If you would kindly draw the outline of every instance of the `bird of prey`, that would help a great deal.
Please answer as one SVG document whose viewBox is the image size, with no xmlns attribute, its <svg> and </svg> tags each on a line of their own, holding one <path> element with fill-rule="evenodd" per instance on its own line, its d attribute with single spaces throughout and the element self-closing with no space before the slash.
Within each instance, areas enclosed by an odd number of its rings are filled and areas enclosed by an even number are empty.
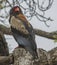
<svg viewBox="0 0 57 65">
<path fill-rule="evenodd" d="M 35 36 L 32 25 L 29 23 L 22 12 L 21 8 L 18 6 L 14 6 L 10 11 L 10 16 L 9 21 L 11 26 L 11 30 L 13 35 L 19 46 L 20 47 L 24 48 L 30 52 L 33 56 L 35 58 L 37 58 L 38 57 L 37 52 L 37 47 L 35 41 Z"/>
</svg>

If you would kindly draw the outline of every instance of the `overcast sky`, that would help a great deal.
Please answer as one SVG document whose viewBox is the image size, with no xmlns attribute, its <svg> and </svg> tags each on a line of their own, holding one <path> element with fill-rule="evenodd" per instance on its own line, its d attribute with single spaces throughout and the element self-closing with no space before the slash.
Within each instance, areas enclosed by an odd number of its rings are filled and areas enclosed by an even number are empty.
<svg viewBox="0 0 57 65">
<path fill-rule="evenodd" d="M 39 21 L 36 17 L 32 18 L 31 22 L 30 22 L 34 28 L 36 28 L 46 31 L 50 32 L 55 31 L 57 30 L 57 0 L 55 0 L 51 8 L 52 9 L 50 9 L 46 12 L 46 16 L 49 17 L 50 17 L 55 21 L 50 22 L 49 20 L 47 23 L 49 25 L 51 26 L 49 27 L 47 27 L 44 23 Z M 50 50 L 55 47 L 57 47 L 57 43 L 54 43 L 54 40 L 52 40 L 45 38 L 37 36 L 36 35 L 36 40 L 37 46 L 38 48 L 42 48 L 48 51 L 49 50 Z M 9 38 L 11 39 L 7 39 L 8 45 L 10 45 L 9 49 L 12 51 L 14 48 L 18 46 L 16 42 L 13 38 L 12 36 L 6 36 L 4 37 Z"/>
</svg>

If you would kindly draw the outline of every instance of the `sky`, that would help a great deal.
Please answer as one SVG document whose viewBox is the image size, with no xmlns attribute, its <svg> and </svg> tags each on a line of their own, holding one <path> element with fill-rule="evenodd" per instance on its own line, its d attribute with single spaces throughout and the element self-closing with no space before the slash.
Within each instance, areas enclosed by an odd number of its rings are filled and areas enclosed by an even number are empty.
<svg viewBox="0 0 57 65">
<path fill-rule="evenodd" d="M 49 27 L 47 27 L 44 23 L 39 21 L 36 17 L 33 17 L 31 21 L 30 22 L 34 28 L 36 28 L 49 32 L 56 31 L 57 29 L 57 0 L 55 0 L 53 3 L 52 7 L 47 11 L 46 12 L 46 16 L 49 17 L 50 17 L 54 20 L 52 21 L 48 21 L 47 24 L 51 26 Z M 38 48 L 42 48 L 47 51 L 51 50 L 52 48 L 57 47 L 57 43 L 54 42 L 54 40 L 48 39 L 43 37 L 37 36 L 36 35 L 35 41 L 36 39 L 36 43 Z M 15 48 L 19 45 L 17 43 L 14 39 L 13 36 L 5 35 L 6 41 L 8 42 L 8 46 L 11 53 L 14 49 Z"/>
</svg>

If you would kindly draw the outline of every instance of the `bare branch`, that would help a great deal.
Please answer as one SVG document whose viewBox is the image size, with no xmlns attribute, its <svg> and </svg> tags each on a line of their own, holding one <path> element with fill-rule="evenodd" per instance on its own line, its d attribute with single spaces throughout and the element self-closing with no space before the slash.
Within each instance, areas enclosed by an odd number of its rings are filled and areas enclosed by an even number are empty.
<svg viewBox="0 0 57 65">
<path fill-rule="evenodd" d="M 0 63 L 3 63 L 9 61 L 11 59 L 7 56 L 0 56 Z"/>
<path fill-rule="evenodd" d="M 4 8 L 7 8 L 9 7 L 11 8 L 16 5 L 20 6 L 23 11 L 23 12 L 28 19 L 28 20 L 31 20 L 33 16 L 36 16 L 37 19 L 40 20 L 41 22 L 44 22 L 47 27 L 48 26 L 47 23 L 46 23 L 47 21 L 54 21 L 50 17 L 47 18 L 45 15 L 46 14 L 45 11 L 49 10 L 51 7 L 53 3 L 54 0 L 48 0 L 48 1 L 47 0 L 43 0 L 42 3 L 40 6 L 39 3 L 40 3 L 40 0 L 37 0 L 37 2 L 35 0 L 12 0 L 12 2 L 9 1 L 9 0 L 5 0 L 5 2 L 6 4 L 4 5 L 3 6 L 1 5 L 2 7 L 0 8 L 0 10 L 4 10 L 5 9 L 5 11 L 6 13 L 9 13 L 7 12 L 7 9 Z M 7 18 L 6 17 L 8 14 L 5 15 L 5 17 L 3 19 L 5 19 L 3 21 L 5 21 Z M 43 6 L 46 3 L 49 4 L 47 6 Z M 40 10 L 40 13 L 37 12 L 38 9 Z M 27 7 L 24 6 L 24 4 L 23 4 L 25 2 L 25 4 Z M 0 15 L 1 17 L 0 18 L 3 17 L 3 15 Z M 3 4 L 4 0 L 3 1 L 1 1 Z M 43 16 L 43 12 L 45 13 Z M 39 7 L 37 8 L 37 6 Z M 2 20 L 0 20 L 2 22 Z M 47 1 L 47 2 L 46 2 Z"/>
<path fill-rule="evenodd" d="M 44 11 L 45 11 L 51 8 L 52 5 L 54 0 L 48 0 L 48 6 L 44 8 L 43 6 L 46 0 L 43 0 L 41 7 L 39 4 L 39 0 L 37 0 L 39 10 Z"/>
<path fill-rule="evenodd" d="M 44 31 L 38 29 L 34 29 L 36 35 L 43 37 L 50 39 L 54 39 L 52 40 L 57 39 L 57 37 L 54 36 L 57 36 L 57 32 L 50 32 L 52 33 Z M 55 33 L 56 33 L 56 34 L 55 35 Z"/>
<path fill-rule="evenodd" d="M 12 6 L 8 0 L 5 1 L 9 4 L 10 7 L 12 7 Z"/>
<path fill-rule="evenodd" d="M 0 25 L 0 31 L 2 31 L 4 35 L 5 34 L 11 35 L 12 34 L 11 29 L 6 27 L 2 25 Z"/>
<path fill-rule="evenodd" d="M 39 36 L 44 37 L 50 39 L 54 39 L 52 40 L 57 39 L 57 37 L 54 36 L 57 36 L 57 32 L 56 31 L 54 32 L 48 32 L 37 29 L 34 29 L 35 34 Z M 1 31 L 5 34 L 12 35 L 11 29 L 6 27 L 2 25 L 0 25 L 0 31 Z M 56 34 L 55 35 L 55 33 L 56 33 Z"/>
<path fill-rule="evenodd" d="M 4 63 L 8 63 L 9 64 L 13 63 L 13 59 L 14 61 L 13 56 L 14 55 L 10 55 L 8 56 L 0 56 L 0 64 L 3 64 L 4 65 Z"/>
</svg>

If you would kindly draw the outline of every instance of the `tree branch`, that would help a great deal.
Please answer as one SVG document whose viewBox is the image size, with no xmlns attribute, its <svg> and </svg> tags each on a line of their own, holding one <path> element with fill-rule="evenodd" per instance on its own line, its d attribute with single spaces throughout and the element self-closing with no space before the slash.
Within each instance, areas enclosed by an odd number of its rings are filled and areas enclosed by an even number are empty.
<svg viewBox="0 0 57 65">
<path fill-rule="evenodd" d="M 7 43 L 5 38 L 3 32 L 0 31 L 0 56 L 8 56 L 9 55 L 9 51 Z"/>
<path fill-rule="evenodd" d="M 52 40 L 57 39 L 57 31 L 53 32 L 48 32 L 37 29 L 34 29 L 35 34 L 39 36 L 44 37 L 50 39 L 54 39 Z M 7 26 L 0 25 L 0 31 L 4 32 L 2 33 L 5 34 L 12 35 L 11 29 L 6 27 Z"/>
<path fill-rule="evenodd" d="M 7 56 L 0 56 L 0 64 L 3 64 L 4 65 L 4 63 L 8 63 L 9 64 L 13 63 L 13 56 L 11 55 Z"/>
<path fill-rule="evenodd" d="M 3 63 L 10 60 L 11 59 L 7 56 L 0 56 L 0 63 Z"/>
<path fill-rule="evenodd" d="M 36 35 L 43 37 L 50 39 L 54 39 L 52 40 L 57 39 L 57 31 L 53 32 L 48 32 L 37 29 L 34 29 Z"/>
<path fill-rule="evenodd" d="M 4 33 L 3 34 L 13 35 L 12 34 L 11 29 L 6 27 L 7 26 L 1 25 L 0 26 L 0 31 Z"/>
</svg>

